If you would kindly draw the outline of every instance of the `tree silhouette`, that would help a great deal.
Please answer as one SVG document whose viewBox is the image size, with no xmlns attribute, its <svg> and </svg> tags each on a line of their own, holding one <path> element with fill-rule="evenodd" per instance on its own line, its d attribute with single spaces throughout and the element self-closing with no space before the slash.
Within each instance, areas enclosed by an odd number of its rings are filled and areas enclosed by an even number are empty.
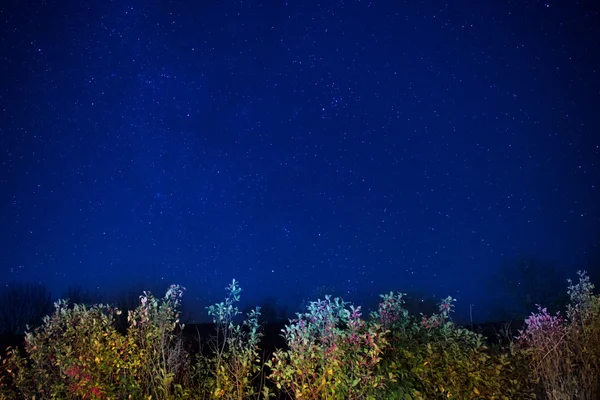
<svg viewBox="0 0 600 400">
<path fill-rule="evenodd" d="M 15 282 L 0 288 L 0 333 L 7 334 L 23 334 L 29 325 L 31 327 L 38 325 L 41 321 L 43 317 L 52 311 L 52 302 L 50 293 L 45 285 L 40 284 L 30 283 Z"/>
<path fill-rule="evenodd" d="M 95 304 L 99 304 L 104 302 L 104 295 L 97 293 L 91 292 L 88 290 L 83 288 L 81 285 L 73 284 L 68 287 L 66 292 L 63 294 L 62 298 L 68 299 L 70 304 L 84 304 L 90 306 Z"/>
<path fill-rule="evenodd" d="M 584 269 L 587 271 L 591 281 L 597 284 L 600 284 L 600 243 L 592 246 L 587 253 L 586 265 Z"/>
<path fill-rule="evenodd" d="M 418 317 L 422 313 L 425 315 L 431 315 L 439 311 L 438 303 L 440 301 L 436 299 L 421 292 L 407 292 L 403 299 L 405 301 L 404 308 L 408 311 L 410 316 Z"/>
<path fill-rule="evenodd" d="M 493 275 L 491 283 L 493 287 L 501 292 L 504 318 L 515 319 L 522 319 L 535 310 L 537 304 L 547 307 L 549 311 L 554 312 L 564 309 L 568 301 L 567 288 L 567 276 L 565 272 L 558 269 L 554 263 L 541 259 L 528 256 L 520 256 L 503 265 L 499 272 Z"/>
<path fill-rule="evenodd" d="M 287 313 L 287 307 L 281 307 L 278 303 L 277 299 L 272 296 L 267 296 L 261 300 L 260 305 L 260 314 L 259 320 L 260 324 L 271 324 L 286 320 L 288 316 Z M 243 315 L 246 315 L 256 307 L 250 306 L 246 306 L 243 311 Z"/>
</svg>

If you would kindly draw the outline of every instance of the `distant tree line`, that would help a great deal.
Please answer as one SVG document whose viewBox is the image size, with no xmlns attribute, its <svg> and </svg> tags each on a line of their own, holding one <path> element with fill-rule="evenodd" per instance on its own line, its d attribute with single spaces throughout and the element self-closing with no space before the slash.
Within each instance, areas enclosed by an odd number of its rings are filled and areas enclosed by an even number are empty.
<svg viewBox="0 0 600 400">
<path fill-rule="evenodd" d="M 43 317 L 52 311 L 53 305 L 50 293 L 45 285 L 35 283 L 12 282 L 1 288 L 0 289 L 0 333 L 5 334 L 23 334 L 28 326 L 36 326 L 40 324 Z"/>
<path fill-rule="evenodd" d="M 496 312 L 500 321 L 521 320 L 535 310 L 536 304 L 544 304 L 552 312 L 564 309 L 569 299 L 564 288 L 568 273 L 556 267 L 553 263 L 534 257 L 521 256 L 505 263 L 493 277 L 493 287 L 500 290 L 508 301 L 500 305 Z M 44 316 L 53 312 L 53 301 L 47 287 L 39 283 L 12 282 L 0 288 L 0 334 L 22 335 L 30 327 L 39 326 Z M 117 322 L 120 327 L 126 327 L 127 311 L 135 309 L 139 304 L 139 298 L 143 288 L 130 288 L 111 298 L 104 297 L 100 294 L 87 291 L 80 286 L 75 285 L 69 287 L 62 297 L 68 299 L 73 304 L 85 304 L 90 305 L 99 303 L 112 304 L 124 311 Z M 408 293 L 405 297 L 405 307 L 411 315 L 428 314 L 436 311 L 437 300 L 420 293 Z M 286 308 L 280 308 L 276 298 L 268 297 L 261 302 L 262 314 L 261 319 L 263 323 L 272 323 L 284 320 L 290 316 Z M 590 253 L 589 262 L 580 269 L 586 269 L 593 282 L 600 278 L 600 247 L 594 247 Z M 303 302 L 299 311 L 303 311 L 308 302 L 323 299 L 326 294 L 343 297 L 334 286 L 317 286 Z M 184 305 L 181 316 L 191 315 L 190 310 L 186 310 Z"/>
</svg>

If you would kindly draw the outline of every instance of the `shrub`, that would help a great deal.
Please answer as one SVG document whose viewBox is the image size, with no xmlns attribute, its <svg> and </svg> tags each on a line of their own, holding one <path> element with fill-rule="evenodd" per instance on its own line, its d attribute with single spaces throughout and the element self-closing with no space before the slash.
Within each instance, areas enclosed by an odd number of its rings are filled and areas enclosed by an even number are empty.
<svg viewBox="0 0 600 400">
<path fill-rule="evenodd" d="M 574 356 L 569 345 L 568 328 L 559 312 L 554 316 L 550 315 L 546 309 L 538 305 L 538 313 L 533 313 L 525 320 L 526 328 L 519 332 L 518 340 L 521 346 L 530 349 L 530 356 L 533 362 L 532 367 L 534 372 L 544 386 L 551 389 L 550 399 L 562 398 L 575 391 L 577 383 L 573 375 Z"/>
<path fill-rule="evenodd" d="M 572 345 L 572 350 L 577 360 L 577 366 L 579 371 L 578 380 L 579 387 L 578 394 L 582 399 L 600 399 L 600 296 L 592 294 L 595 287 L 590 281 L 585 271 L 578 271 L 579 283 L 574 285 L 569 279 L 568 293 L 571 301 L 566 312 L 570 322 L 570 341 Z"/>
<path fill-rule="evenodd" d="M 301 314 L 283 329 L 283 335 L 290 350 L 279 350 L 275 352 L 272 359 L 267 362 L 272 371 L 269 377 L 279 389 L 297 398 L 307 399 L 354 399 L 373 398 L 382 388 L 384 381 L 383 377 L 375 375 L 376 367 L 380 360 L 380 354 L 387 344 L 381 325 L 368 325 L 361 319 L 360 307 L 354 308 L 338 298 L 332 299 L 327 295 L 324 300 L 309 303 L 307 313 Z"/>
<path fill-rule="evenodd" d="M 521 347 L 529 350 L 530 358 L 534 373 L 541 383 L 544 391 L 549 399 L 571 399 L 574 395 L 579 399 L 596 399 L 600 397 L 600 297 L 593 294 L 594 285 L 589 282 L 589 278 L 585 272 L 578 271 L 579 283 L 574 284 L 568 279 L 570 303 L 567 307 L 567 318 L 562 317 L 559 311 L 553 316 L 548 313 L 546 308 L 538 305 L 538 312 L 531 314 L 525 321 L 525 328 L 519 332 L 518 340 Z"/>
<path fill-rule="evenodd" d="M 26 358 L 14 349 L 10 349 L 7 358 L 2 360 L 3 374 L 0 383 L 1 394 L 8 399 L 32 398 L 41 399 L 97 399 L 120 398 L 151 398 L 169 399 L 184 395 L 181 386 L 175 385 L 177 376 L 186 365 L 180 341 L 175 340 L 174 331 L 178 323 L 176 309 L 179 304 L 183 288 L 173 284 L 162 301 L 158 301 L 147 292 L 140 296 L 141 305 L 129 315 L 130 327 L 126 336 L 116 331 L 113 317 L 121 311 L 103 304 L 90 306 L 76 304 L 69 308 L 67 299 L 56 301 L 54 315 L 45 317 L 42 326 L 26 334 L 25 343 Z"/>
<path fill-rule="evenodd" d="M 179 323 L 179 311 L 178 311 L 185 288 L 178 285 L 171 285 L 162 300 L 158 300 L 149 292 L 144 292 L 140 297 L 140 305 L 134 310 L 129 312 L 128 321 L 130 325 L 127 332 L 127 340 L 133 355 L 129 364 L 131 370 L 140 384 L 142 393 L 146 396 L 151 395 L 155 398 L 170 398 L 182 392 L 182 383 L 189 366 L 188 354 L 184 351 L 182 338 L 175 333 L 176 329 L 182 330 L 184 326 Z"/>
<path fill-rule="evenodd" d="M 66 300 L 60 300 L 55 303 L 55 313 L 50 317 L 44 317 L 43 326 L 32 332 L 28 332 L 25 337 L 27 358 L 25 358 L 15 349 L 11 350 L 7 359 L 3 360 L 3 366 L 8 376 L 5 388 L 12 387 L 14 398 L 30 398 L 47 399 L 54 398 L 75 399 L 82 398 L 87 399 L 123 396 L 136 389 L 136 384 L 128 370 L 127 363 L 129 355 L 125 338 L 113 328 L 113 312 L 119 312 L 104 305 L 89 307 L 78 305 L 68 309 Z"/>
<path fill-rule="evenodd" d="M 484 337 L 455 325 L 449 320 L 453 307 L 454 298 L 448 297 L 439 303 L 438 312 L 428 317 L 421 315 L 420 321 L 410 317 L 403 307 L 402 294 L 391 294 L 381 296 L 383 300 L 377 312 L 372 314 L 374 320 L 392 327 L 389 336 L 390 346 L 383 355 L 380 373 L 393 377 L 393 382 L 388 387 L 385 398 L 392 399 L 435 399 L 439 398 L 480 399 L 518 399 L 533 398 L 533 385 L 529 383 L 527 373 L 524 377 L 526 384 L 522 385 L 519 380 L 526 364 L 519 361 L 522 354 L 512 351 L 507 354 L 490 352 L 484 341 Z"/>
<path fill-rule="evenodd" d="M 242 325 L 233 323 L 234 318 L 241 313 L 236 305 L 240 298 L 240 294 L 242 290 L 234 279 L 226 289 L 228 294 L 225 301 L 208 307 L 208 312 L 216 326 L 216 334 L 209 343 L 212 354 L 210 358 L 200 357 L 196 368 L 200 373 L 200 378 L 206 378 L 202 385 L 204 390 L 209 392 L 212 398 L 235 399 L 247 399 L 259 397 L 260 388 L 256 390 L 253 383 L 258 377 L 261 369 L 258 351 L 258 344 L 262 335 L 258 320 L 260 316 L 260 307 L 250 311 Z M 269 398 L 269 391 L 264 387 L 263 395 Z M 211 379 L 205 380 L 210 377 L 201 373 L 211 371 Z"/>
</svg>

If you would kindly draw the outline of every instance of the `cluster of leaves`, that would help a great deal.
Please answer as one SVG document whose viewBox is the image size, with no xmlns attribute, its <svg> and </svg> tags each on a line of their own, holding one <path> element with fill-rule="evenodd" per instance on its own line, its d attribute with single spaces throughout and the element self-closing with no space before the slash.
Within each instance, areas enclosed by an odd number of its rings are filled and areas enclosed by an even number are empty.
<svg viewBox="0 0 600 400">
<path fill-rule="evenodd" d="M 566 318 L 558 312 L 554 315 L 549 314 L 546 308 L 538 305 L 538 311 L 531 314 L 525 321 L 525 328 L 519 332 L 518 341 L 521 348 L 528 350 L 533 371 L 542 384 L 544 392 L 549 399 L 573 398 L 574 395 L 579 399 L 600 399 L 600 296 L 593 294 L 594 286 L 584 271 L 578 271 L 579 283 L 575 284 L 570 280 L 568 290 L 570 301 L 567 307 Z"/>
<path fill-rule="evenodd" d="M 129 311 L 128 318 L 129 327 L 127 331 L 127 338 L 129 343 L 136 351 L 136 356 L 129 365 L 136 380 L 140 384 L 142 393 L 151 395 L 155 398 L 164 399 L 172 398 L 183 394 L 181 381 L 185 380 L 185 375 L 189 368 L 189 356 L 184 349 L 182 338 L 176 334 L 176 329 L 180 331 L 185 327 L 179 320 L 180 314 L 178 310 L 185 288 L 178 285 L 171 285 L 165 295 L 163 299 L 157 299 L 149 292 L 144 292 L 140 297 L 140 304 L 135 310 Z"/>
<path fill-rule="evenodd" d="M 67 300 L 59 300 L 54 304 L 55 312 L 51 317 L 44 318 L 42 327 L 27 333 L 25 339 L 27 358 L 23 357 L 17 349 L 9 349 L 7 358 L 3 360 L 3 368 L 6 372 L 0 385 L 2 395 L 8 398 L 57 398 L 74 399 L 78 398 L 91 399 L 103 396 L 119 397 L 136 392 L 138 388 L 128 367 L 130 360 L 133 355 L 126 339 L 113 328 L 113 311 L 110 307 L 103 305 L 88 307 L 79 304 L 69 309 Z"/>
<path fill-rule="evenodd" d="M 271 360 L 267 361 L 267 365 L 272 371 L 269 378 L 276 383 L 277 388 L 296 398 L 309 399 L 354 399 L 373 398 L 384 382 L 384 377 L 376 374 L 376 367 L 380 361 L 380 356 L 387 343 L 384 330 L 377 324 L 368 324 L 361 319 L 360 307 L 354 308 L 339 298 L 332 299 L 327 295 L 324 300 L 319 300 L 308 305 L 308 312 L 297 314 L 298 318 L 294 319 L 283 331 L 289 350 L 276 351 Z"/>
<path fill-rule="evenodd" d="M 179 304 L 183 288 L 173 284 L 162 301 L 157 300 L 149 293 L 140 296 L 140 306 L 129 314 L 130 328 L 125 336 L 115 329 L 115 315 L 119 315 L 120 311 L 107 305 L 88 306 L 76 304 L 69 308 L 69 300 L 59 300 L 54 304 L 55 310 L 53 314 L 44 318 L 42 326 L 25 334 L 25 357 L 16 349 L 9 349 L 6 358 L 2 360 L 2 370 L 0 376 L 0 396 L 7 399 L 35 398 L 40 399 L 54 399 L 163 398 L 168 399 L 182 396 L 181 385 L 174 382 L 177 368 L 186 365 L 180 343 L 175 343 L 174 331 L 178 323 L 178 313 L 174 311 Z M 178 391 L 181 396 L 175 396 Z"/>
<path fill-rule="evenodd" d="M 527 368 L 524 353 L 511 348 L 493 352 L 485 344 L 484 337 L 454 324 L 450 319 L 454 301 L 450 296 L 439 303 L 439 311 L 429 316 L 421 315 L 420 321 L 410 317 L 403 307 L 403 293 L 381 295 L 382 301 L 377 312 L 372 313 L 372 318 L 390 329 L 389 340 L 390 345 L 383 354 L 379 374 L 384 374 L 393 378 L 392 382 L 388 384 L 383 398 L 394 399 L 445 399 L 449 398 L 470 399 L 522 399 L 533 398 L 534 380 Z"/>
<path fill-rule="evenodd" d="M 218 399 L 250 399 L 260 397 L 260 389 L 256 390 L 255 380 L 261 376 L 260 372 L 262 371 L 258 352 L 261 335 L 259 323 L 260 307 L 250 311 L 241 325 L 234 322 L 235 317 L 241 314 L 236 304 L 240 301 L 240 294 L 242 290 L 234 279 L 230 285 L 226 288 L 227 294 L 226 301 L 207 307 L 208 313 L 213 319 L 216 329 L 216 335 L 210 340 L 211 357 L 199 357 L 196 367 L 198 386 L 202 388 L 202 392 L 209 393 L 211 398 Z M 262 393 L 265 398 L 271 397 L 268 390 L 265 386 Z"/>
</svg>

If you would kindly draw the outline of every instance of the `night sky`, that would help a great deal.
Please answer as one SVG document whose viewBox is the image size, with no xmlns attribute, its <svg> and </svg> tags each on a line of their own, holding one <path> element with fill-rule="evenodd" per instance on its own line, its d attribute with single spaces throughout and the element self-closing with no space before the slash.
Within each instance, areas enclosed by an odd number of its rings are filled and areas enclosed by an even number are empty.
<svg viewBox="0 0 600 400">
<path fill-rule="evenodd" d="M 57 296 L 73 283 L 102 294 L 133 286 L 166 289 L 171 282 L 187 286 L 186 301 L 199 308 L 223 299 L 225 286 L 234 278 L 240 282 L 244 302 L 256 304 L 269 295 L 293 310 L 320 285 L 333 286 L 349 300 L 373 299 L 389 290 L 418 291 L 440 298 L 452 295 L 460 315 L 474 303 L 475 318 L 488 318 L 493 305 L 505 300 L 493 291 L 493 274 L 522 253 L 545 259 L 570 272 L 585 267 L 600 241 L 600 13 L 592 1 L 318 1 L 302 0 L 252 1 L 138 1 L 11 1 L 0 5 L 0 224 L 0 284 L 22 281 L 42 282 Z"/>
</svg>

